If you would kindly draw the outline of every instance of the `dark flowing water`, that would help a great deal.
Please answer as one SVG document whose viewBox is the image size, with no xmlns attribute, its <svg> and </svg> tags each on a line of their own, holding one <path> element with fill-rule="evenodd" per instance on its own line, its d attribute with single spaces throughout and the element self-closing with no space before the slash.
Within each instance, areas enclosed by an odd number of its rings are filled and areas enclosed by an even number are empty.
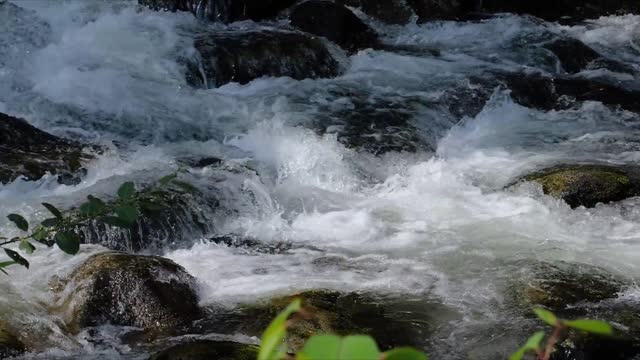
<svg viewBox="0 0 640 360">
<path fill-rule="evenodd" d="M 634 277 L 640 275 L 640 200 L 634 198 L 612 205 L 575 209 L 542 193 L 540 188 L 531 184 L 505 189 L 516 177 L 546 165 L 562 162 L 601 161 L 624 164 L 640 162 L 640 115 L 589 101 L 568 110 L 539 111 L 516 104 L 506 89 L 497 87 L 479 114 L 458 119 L 450 110 L 450 89 L 471 89 L 490 72 L 560 72 L 557 60 L 542 45 L 562 36 L 574 36 L 611 58 L 635 68 L 635 75 L 602 70 L 585 71 L 579 75 L 619 81 L 628 88 L 640 89 L 640 16 L 606 17 L 576 26 L 561 26 L 527 17 L 506 15 L 479 22 L 437 22 L 421 25 L 385 26 L 372 22 L 386 43 L 404 51 L 367 50 L 341 59 L 345 74 L 333 79 L 295 81 L 289 78 L 262 78 L 245 85 L 229 84 L 216 89 L 198 90 L 185 85 L 183 59 L 193 53 L 193 37 L 201 25 L 190 15 L 139 10 L 134 2 L 13 0 L 21 9 L 0 6 L 0 111 L 25 118 L 43 130 L 108 148 L 89 168 L 86 178 L 77 186 L 59 185 L 52 176 L 36 182 L 17 181 L 0 187 L 0 234 L 13 235 L 14 229 L 4 215 L 18 211 L 34 221 L 46 216 L 38 204 L 44 200 L 64 206 L 76 205 L 89 193 L 110 194 L 124 181 L 149 182 L 176 169 L 183 157 L 218 157 L 226 161 L 222 168 L 191 169 L 192 182 L 202 191 L 216 195 L 225 211 L 211 213 L 207 221 L 212 236 L 233 236 L 273 244 L 293 244 L 291 251 L 264 253 L 209 242 L 198 236 L 173 245 L 169 239 L 163 255 L 184 266 L 198 281 L 202 305 L 227 306 L 299 290 L 321 288 L 394 294 L 410 299 L 436 298 L 459 313 L 437 332 L 429 349 L 441 358 L 493 359 L 509 352 L 524 338 L 523 320 L 505 305 L 507 280 L 519 277 L 515 263 L 526 259 L 580 261 Z M 30 258 L 32 269 L 10 268 L 10 277 L 0 280 L 0 317 L 27 325 L 41 339 L 42 352 L 28 357 L 145 358 L 117 340 L 118 328 L 105 327 L 98 343 L 67 335 L 46 308 L 53 300 L 48 284 L 93 253 L 106 250 L 98 245 L 83 245 L 80 255 L 71 258 L 54 249 L 40 249 Z M 390 151 L 378 156 L 345 146 L 338 138 L 342 114 L 363 112 L 363 116 L 396 116 L 399 107 L 409 134 L 395 133 L 401 146 L 413 148 L 415 152 Z M 280 24 L 241 22 L 229 26 L 236 30 L 276 27 Z M 620 296 L 635 299 L 638 293 L 632 290 Z M 343 265 L 320 266 L 327 259 Z M 230 335 L 246 341 L 244 333 Z"/>
</svg>

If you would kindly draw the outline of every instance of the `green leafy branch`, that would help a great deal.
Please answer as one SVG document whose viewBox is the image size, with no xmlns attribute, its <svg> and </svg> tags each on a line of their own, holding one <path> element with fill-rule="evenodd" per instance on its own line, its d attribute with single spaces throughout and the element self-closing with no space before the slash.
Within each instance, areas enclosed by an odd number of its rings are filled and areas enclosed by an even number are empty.
<svg viewBox="0 0 640 360">
<path fill-rule="evenodd" d="M 19 243 L 18 249 L 25 254 L 32 254 L 36 249 L 33 242 L 43 244 L 49 247 L 55 244 L 63 251 L 68 254 L 75 255 L 79 250 L 81 240 L 76 230 L 86 226 L 96 220 L 108 225 L 130 230 L 136 223 L 142 210 L 153 212 L 159 211 L 169 206 L 164 199 L 166 187 L 171 185 L 185 192 L 193 192 L 197 190 L 190 184 L 178 179 L 179 174 L 185 170 L 180 169 L 174 173 L 160 178 L 153 187 L 143 192 L 137 192 L 134 182 L 125 182 L 118 188 L 116 199 L 108 203 L 94 196 L 89 195 L 86 202 L 80 205 L 77 212 L 68 212 L 64 213 L 50 203 L 41 203 L 52 216 L 44 220 L 31 229 L 29 222 L 20 214 L 11 214 L 6 217 L 25 235 L 11 238 L 0 237 L 0 246 L 11 260 L 0 262 L 0 270 L 6 274 L 5 267 L 17 264 L 29 268 L 29 263 L 19 252 L 6 248 L 7 245 Z"/>
<path fill-rule="evenodd" d="M 598 335 L 609 336 L 613 335 L 613 329 L 610 324 L 602 321 L 587 319 L 569 320 L 559 319 L 554 313 L 542 308 L 535 308 L 533 311 L 541 320 L 553 328 L 552 332 L 547 338 L 546 344 L 542 342 L 545 338 L 545 332 L 541 331 L 534 333 L 520 349 L 510 357 L 510 360 L 522 360 L 526 353 L 531 353 L 535 354 L 537 360 L 549 360 L 556 345 L 566 331 L 575 330 Z"/>
<path fill-rule="evenodd" d="M 288 354 L 284 340 L 287 334 L 287 329 L 291 327 L 300 317 L 292 316 L 297 314 L 304 315 L 300 299 L 296 299 L 272 321 L 262 336 L 261 345 L 258 356 L 258 360 L 327 360 L 331 359 L 352 360 L 428 360 L 427 356 L 421 352 L 409 347 L 398 348 L 385 352 L 380 351 L 374 339 L 369 336 L 357 335 L 342 337 L 334 335 L 315 335 L 308 339 L 301 351 L 296 354 Z"/>
</svg>

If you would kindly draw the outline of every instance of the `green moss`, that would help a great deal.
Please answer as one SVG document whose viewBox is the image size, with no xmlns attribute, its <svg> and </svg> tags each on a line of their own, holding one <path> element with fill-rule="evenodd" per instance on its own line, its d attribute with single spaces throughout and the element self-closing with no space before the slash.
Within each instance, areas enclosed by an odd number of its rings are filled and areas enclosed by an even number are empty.
<svg viewBox="0 0 640 360">
<path fill-rule="evenodd" d="M 607 203 L 622 200 L 628 197 L 636 195 L 638 187 L 626 171 L 612 166 L 596 165 L 580 165 L 578 166 L 567 166 L 551 168 L 525 177 L 527 181 L 534 181 L 541 184 L 545 194 L 564 200 L 574 208 L 580 206 L 593 207 L 598 203 Z"/>
</svg>

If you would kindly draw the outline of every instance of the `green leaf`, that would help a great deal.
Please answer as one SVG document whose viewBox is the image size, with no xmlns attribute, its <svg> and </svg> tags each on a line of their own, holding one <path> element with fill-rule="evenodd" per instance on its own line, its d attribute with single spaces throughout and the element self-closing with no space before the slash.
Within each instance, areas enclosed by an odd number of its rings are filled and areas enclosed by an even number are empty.
<svg viewBox="0 0 640 360">
<path fill-rule="evenodd" d="M 301 299 L 296 299 L 276 317 L 267 328 L 263 334 L 261 340 L 261 345 L 257 360 L 272 360 L 275 358 L 279 358 L 280 351 L 279 351 L 286 333 L 286 321 L 292 314 L 300 310 L 301 306 Z"/>
<path fill-rule="evenodd" d="M 404 347 L 400 348 L 394 349 L 384 353 L 383 359 L 386 360 L 428 360 L 428 357 L 423 353 L 415 349 L 408 347 Z"/>
<path fill-rule="evenodd" d="M 132 225 L 132 224 L 128 223 L 117 217 L 111 216 L 107 216 L 100 219 L 103 222 L 108 225 L 125 229 L 131 229 Z"/>
<path fill-rule="evenodd" d="M 310 338 L 306 343 L 302 351 L 302 356 L 312 360 L 327 359 L 337 359 L 342 342 L 342 337 L 331 335 L 317 335 Z"/>
<path fill-rule="evenodd" d="M 28 231 L 29 227 L 29 225 L 26 219 L 20 215 L 16 214 L 11 214 L 6 217 L 15 224 L 20 230 L 24 231 Z"/>
<path fill-rule="evenodd" d="M 61 220 L 63 220 L 63 216 L 61 212 L 54 206 L 48 203 L 42 203 L 42 204 L 46 209 L 58 219 Z"/>
<path fill-rule="evenodd" d="M 14 261 L 7 261 L 3 262 L 0 262 L 0 272 L 1 270 L 4 274 L 9 275 L 4 269 L 5 268 L 12 265 L 16 264 L 16 262 Z"/>
<path fill-rule="evenodd" d="M 56 243 L 61 250 L 68 254 L 73 255 L 77 254 L 79 250 L 80 246 L 80 241 L 76 235 L 72 233 L 68 232 L 61 231 L 61 232 L 56 233 L 55 237 Z"/>
<path fill-rule="evenodd" d="M 543 331 L 540 331 L 533 334 L 521 348 L 515 353 L 511 355 L 510 360 L 521 360 L 527 352 L 531 351 L 535 352 L 541 350 L 541 343 L 545 335 Z"/>
<path fill-rule="evenodd" d="M 58 218 L 48 218 L 41 222 L 41 225 L 45 227 L 50 228 L 56 227 L 59 223 L 59 222 Z"/>
<path fill-rule="evenodd" d="M 601 335 L 613 335 L 613 329 L 611 325 L 603 321 L 596 320 L 582 319 L 577 320 L 569 321 L 564 321 L 564 325 L 565 325 L 571 328 L 589 333 Z"/>
<path fill-rule="evenodd" d="M 379 360 L 381 355 L 378 347 L 375 341 L 370 336 L 358 335 L 353 336 L 348 336 L 343 339 L 340 352 L 336 358 L 337 359 L 369 360 Z"/>
<path fill-rule="evenodd" d="M 36 229 L 36 230 L 31 236 L 33 239 L 39 242 L 40 242 L 46 239 L 48 234 L 48 231 L 43 227 L 41 226 Z"/>
<path fill-rule="evenodd" d="M 557 326 L 558 324 L 558 318 L 551 312 L 545 309 L 541 308 L 534 308 L 533 310 L 536 315 L 543 321 L 552 326 Z"/>
<path fill-rule="evenodd" d="M 122 200 L 128 200 L 132 198 L 135 193 L 135 184 L 132 182 L 124 182 L 126 183 L 122 184 L 118 190 L 118 197 Z"/>
<path fill-rule="evenodd" d="M 84 203 L 80 208 L 80 212 L 83 216 L 90 217 L 94 217 L 99 215 L 103 213 L 107 208 L 106 204 L 101 200 L 90 195 L 88 197 L 88 202 Z"/>
<path fill-rule="evenodd" d="M 173 184 L 185 191 L 189 193 L 194 193 L 198 192 L 197 188 L 192 185 L 189 183 L 182 181 L 177 180 L 173 180 L 172 183 Z"/>
<path fill-rule="evenodd" d="M 15 251 L 8 249 L 4 249 L 5 253 L 16 263 L 21 265 L 27 268 L 28 270 L 29 266 L 29 262 L 25 259 L 18 253 Z"/>
<path fill-rule="evenodd" d="M 158 180 L 159 185 L 164 186 L 165 186 L 175 179 L 177 178 L 177 173 L 173 173 L 163 177 Z"/>
<path fill-rule="evenodd" d="M 116 207 L 115 211 L 118 218 L 129 225 L 129 227 L 133 226 L 137 220 L 139 211 L 137 207 L 132 206 L 128 205 L 124 205 Z"/>
<path fill-rule="evenodd" d="M 28 254 L 32 254 L 36 249 L 29 241 L 25 240 L 24 240 L 20 242 L 19 249 L 22 250 Z"/>
</svg>

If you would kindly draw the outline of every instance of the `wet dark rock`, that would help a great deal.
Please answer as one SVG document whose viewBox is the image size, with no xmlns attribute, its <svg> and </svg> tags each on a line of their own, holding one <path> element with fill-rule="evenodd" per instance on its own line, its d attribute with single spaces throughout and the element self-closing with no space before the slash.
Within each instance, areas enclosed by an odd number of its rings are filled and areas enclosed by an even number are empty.
<svg viewBox="0 0 640 360">
<path fill-rule="evenodd" d="M 343 5 L 323 0 L 310 0 L 296 6 L 290 15 L 291 25 L 312 34 L 324 37 L 352 53 L 362 49 L 377 47 L 379 43 L 377 35 L 375 31 L 356 16 L 353 12 Z"/>
<path fill-rule="evenodd" d="M 499 76 L 511 91 L 511 97 L 517 102 L 525 106 L 544 110 L 563 109 L 570 107 L 574 102 L 597 101 L 609 106 L 618 106 L 629 111 L 640 112 L 640 104 L 637 100 L 640 96 L 640 91 L 625 88 L 622 84 L 609 83 L 598 79 L 589 79 L 578 77 L 550 77 L 539 74 L 532 74 L 514 73 Z"/>
<path fill-rule="evenodd" d="M 629 284 L 626 280 L 603 269 L 595 266 L 577 263 L 557 262 L 552 263 L 546 262 L 538 262 L 533 264 L 523 264 L 520 271 L 524 273 L 524 281 L 517 284 L 517 298 L 528 307 L 535 305 L 541 305 L 565 315 L 577 315 L 568 313 L 567 309 L 574 308 L 579 305 L 598 303 L 604 300 L 617 298 L 620 292 L 624 290 Z"/>
<path fill-rule="evenodd" d="M 544 46 L 554 53 L 558 58 L 564 70 L 569 73 L 574 74 L 587 69 L 607 68 L 613 71 L 624 72 L 632 72 L 632 70 L 624 65 L 610 59 L 605 58 L 593 49 L 577 39 L 567 38 L 557 40 Z"/>
<path fill-rule="evenodd" d="M 373 0 L 338 0 L 337 2 L 347 6 L 359 8 L 366 14 L 376 19 L 388 24 L 398 24 L 403 25 L 409 23 L 413 14 L 411 7 L 407 4 L 405 0 L 389 0 L 385 1 Z"/>
<path fill-rule="evenodd" d="M 62 139 L 33 127 L 24 120 L 0 113 L 0 183 L 8 183 L 21 176 L 29 180 L 38 180 L 48 173 L 58 175 L 58 182 L 64 184 L 78 184 L 87 170 L 82 166 L 93 157 L 83 150 L 83 146 L 77 143 Z"/>
<path fill-rule="evenodd" d="M 640 169 L 626 166 L 592 165 L 564 165 L 545 169 L 523 178 L 528 181 L 534 181 L 542 185 L 544 193 L 554 197 L 562 199 L 573 208 L 581 206 L 589 208 L 599 203 L 606 203 L 618 201 L 631 197 L 640 195 Z"/>
<path fill-rule="evenodd" d="M 476 12 L 479 8 L 479 1 L 475 0 L 406 0 L 418 16 L 418 23 L 422 23 L 435 20 L 458 20 L 463 18 L 468 14 Z"/>
<path fill-rule="evenodd" d="M 0 358 L 3 359 L 11 357 L 17 356 L 25 352 L 25 346 L 19 339 L 9 325 L 5 321 L 0 320 Z"/>
<path fill-rule="evenodd" d="M 187 343 L 179 344 L 151 356 L 150 360 L 243 360 L 256 360 L 258 353 L 258 346 L 225 341 L 201 340 L 196 340 Z"/>
<path fill-rule="evenodd" d="M 293 5 L 297 0 L 137 0 L 142 5 L 147 6 L 154 10 L 177 11 L 187 11 L 192 13 L 199 18 L 214 21 L 228 23 L 236 21 L 247 20 L 260 21 L 274 18 L 283 10 Z"/>
<path fill-rule="evenodd" d="M 151 331 L 168 331 L 187 324 L 201 316 L 201 311 L 198 305 L 198 298 L 195 291 L 195 280 L 183 268 L 172 261 L 161 257 L 133 255 L 116 252 L 107 252 L 92 256 L 74 270 L 66 281 L 66 287 L 62 293 L 61 306 L 53 311 L 62 313 L 62 317 L 72 333 L 78 333 L 82 328 L 108 324 L 139 327 Z"/>
<path fill-rule="evenodd" d="M 640 5 L 637 1 L 631 0 L 550 0 L 528 1 L 498 0 L 482 0 L 482 10 L 490 12 L 508 12 L 520 14 L 530 14 L 550 21 L 577 22 L 586 19 L 590 19 L 608 15 L 617 15 L 627 13 L 640 13 Z"/>
<path fill-rule="evenodd" d="M 163 250 L 192 246 L 191 240 L 205 235 L 211 230 L 209 218 L 217 209 L 219 204 L 214 194 L 191 194 L 168 187 L 163 190 L 154 194 L 147 202 L 153 202 L 157 203 L 157 208 L 142 208 L 139 218 L 130 230 L 107 225 L 99 219 L 95 220 L 86 226 L 78 227 L 76 231 L 81 239 L 82 243 L 93 244 L 99 244 L 111 250 L 130 252 L 136 252 L 159 253 Z M 142 191 L 138 196 L 146 197 L 146 192 Z M 183 242 L 186 238 L 189 242 Z"/>
<path fill-rule="evenodd" d="M 305 311 L 305 317 L 295 321 L 291 327 L 286 341 L 291 350 L 299 350 L 305 340 L 314 334 L 329 333 L 344 335 L 359 333 L 368 334 L 377 339 L 382 350 L 400 346 L 417 346 L 424 343 L 426 336 L 444 322 L 460 316 L 456 312 L 436 301 L 424 300 L 414 300 L 386 299 L 355 293 L 346 294 L 333 291 L 315 290 L 280 298 L 264 303 L 243 306 L 233 314 L 226 313 L 213 319 L 214 324 L 225 328 L 215 330 L 232 333 L 239 332 L 257 336 L 265 329 L 273 318 L 296 297 L 302 298 Z"/>
<path fill-rule="evenodd" d="M 198 86 L 216 87 L 231 82 L 245 84 L 257 78 L 264 77 L 277 77 L 288 76 L 297 80 L 332 77 L 339 75 L 340 71 L 339 65 L 321 40 L 302 33 L 283 31 L 252 31 L 248 32 L 219 32 L 199 36 L 194 43 L 200 55 L 203 74 L 201 74 L 199 66 L 192 67 L 192 71 L 187 76 L 191 85 Z"/>
</svg>

